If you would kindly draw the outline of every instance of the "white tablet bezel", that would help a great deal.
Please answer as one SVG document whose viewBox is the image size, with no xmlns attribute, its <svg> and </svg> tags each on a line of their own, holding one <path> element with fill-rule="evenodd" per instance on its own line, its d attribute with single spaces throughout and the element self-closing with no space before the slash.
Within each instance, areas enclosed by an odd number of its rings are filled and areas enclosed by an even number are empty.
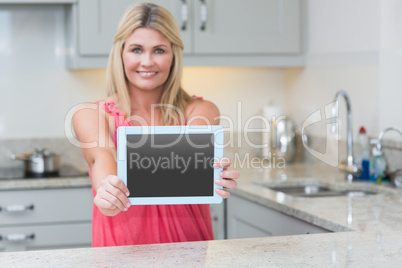
<svg viewBox="0 0 402 268">
<path fill-rule="evenodd" d="M 117 175 L 127 186 L 127 139 L 127 135 L 134 134 L 142 134 L 146 135 L 151 134 L 181 134 L 185 135 L 198 134 L 214 134 L 214 159 L 219 159 L 223 157 L 223 149 L 224 135 L 222 126 L 214 125 L 192 125 L 190 126 L 149 126 L 145 127 L 141 126 L 132 126 L 118 127 L 116 136 L 117 144 Z M 214 168 L 214 175 L 211 181 L 214 187 L 213 196 L 188 196 L 184 197 L 180 196 L 176 197 L 128 197 L 132 205 L 151 205 L 182 204 L 214 204 L 222 202 L 222 197 L 216 193 L 216 189 L 222 187 L 215 184 L 215 179 L 221 179 L 218 174 L 223 168 Z"/>
</svg>

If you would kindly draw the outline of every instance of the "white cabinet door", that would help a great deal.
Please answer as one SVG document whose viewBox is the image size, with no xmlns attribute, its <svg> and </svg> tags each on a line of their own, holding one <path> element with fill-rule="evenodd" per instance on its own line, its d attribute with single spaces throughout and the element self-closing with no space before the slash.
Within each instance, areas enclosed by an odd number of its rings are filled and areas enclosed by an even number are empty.
<svg viewBox="0 0 402 268">
<path fill-rule="evenodd" d="M 92 210 L 93 203 L 92 196 L 92 192 L 90 187 L 82 188 L 40 189 L 5 191 L 0 191 L 0 251 L 16 251 L 46 249 L 84 247 L 91 247 L 91 232 Z"/>
<path fill-rule="evenodd" d="M 53 189 L 28 190 L 6 191 L 0 192 L 0 226 L 7 226 L 27 224 L 54 223 L 66 222 L 91 221 L 92 217 L 92 195 L 91 188 L 75 188 Z"/>
<path fill-rule="evenodd" d="M 194 0 L 194 53 L 199 54 L 230 54 L 234 55 L 245 54 L 278 54 L 301 53 L 301 42 L 300 38 L 301 28 L 301 7 L 300 0 Z"/>
<path fill-rule="evenodd" d="M 329 232 L 329 231 L 314 225 L 281 213 L 272 209 L 260 205 L 234 195 L 231 195 L 227 203 L 228 239 L 274 236 L 303 234 L 320 233 Z"/>
<path fill-rule="evenodd" d="M 227 218 L 228 238 L 231 239 L 244 238 L 259 237 L 276 236 L 281 235 L 281 228 L 279 220 L 278 222 L 277 212 L 268 209 L 264 207 L 238 197 L 232 194 L 227 202 Z"/>
<path fill-rule="evenodd" d="M 303 0 L 160 0 L 148 0 L 163 6 L 172 13 L 179 27 L 184 45 L 184 66 L 303 66 L 304 62 L 301 38 L 303 28 L 302 24 Z M 67 67 L 72 69 L 91 68 L 105 68 L 117 29 L 119 21 L 126 9 L 131 5 L 142 0 L 77 0 L 77 4 L 73 4 L 66 7 L 66 21 L 68 54 L 67 55 Z"/>
<path fill-rule="evenodd" d="M 78 4 L 78 8 L 79 54 L 87 56 L 108 56 L 113 43 L 113 38 L 116 33 L 119 21 L 128 7 L 137 2 L 142 2 L 142 1 L 128 0 L 81 0 Z M 144 2 L 152 2 L 163 6 L 173 14 L 179 26 L 182 27 L 185 22 L 185 16 L 182 14 L 187 12 L 187 17 L 190 16 L 191 3 L 186 4 L 178 0 L 153 0 L 151 1 L 143 1 Z M 185 49 L 190 49 L 191 45 L 190 44 L 191 34 L 188 27 L 191 27 L 191 23 L 187 25 L 186 30 L 182 31 L 182 38 L 185 45 Z"/>
<path fill-rule="evenodd" d="M 211 204 L 210 207 L 212 222 L 214 235 L 214 239 L 217 240 L 221 240 L 225 238 L 225 221 L 224 216 L 225 218 L 224 211 L 225 201 L 224 201 L 220 204 Z"/>
<path fill-rule="evenodd" d="M 11 251 L 41 250 L 75 248 L 91 247 L 91 222 L 87 223 L 62 224 L 46 225 L 35 225 L 8 227 L 0 227 L 0 252 Z"/>
</svg>

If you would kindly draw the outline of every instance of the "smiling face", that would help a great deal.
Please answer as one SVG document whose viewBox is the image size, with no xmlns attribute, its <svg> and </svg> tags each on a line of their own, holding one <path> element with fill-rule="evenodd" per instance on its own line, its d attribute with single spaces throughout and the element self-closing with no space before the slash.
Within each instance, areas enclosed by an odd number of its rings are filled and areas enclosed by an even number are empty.
<svg viewBox="0 0 402 268">
<path fill-rule="evenodd" d="M 169 75 L 173 59 L 172 45 L 161 33 L 156 30 L 149 28 L 138 28 L 132 33 L 126 41 L 125 44 L 122 56 L 125 74 L 129 82 L 129 90 L 144 90 L 148 91 L 155 90 L 162 92 L 164 83 L 165 83 Z"/>
</svg>

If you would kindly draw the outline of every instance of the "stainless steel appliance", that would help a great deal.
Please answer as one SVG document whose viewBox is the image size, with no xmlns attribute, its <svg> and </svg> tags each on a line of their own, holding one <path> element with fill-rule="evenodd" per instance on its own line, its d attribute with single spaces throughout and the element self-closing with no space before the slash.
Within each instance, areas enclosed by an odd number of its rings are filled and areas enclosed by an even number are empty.
<svg viewBox="0 0 402 268">
<path fill-rule="evenodd" d="M 307 144 L 307 136 L 304 134 L 302 135 L 300 128 L 292 121 L 288 119 L 279 119 L 271 122 L 271 130 L 268 134 L 268 150 L 270 153 L 269 157 L 283 159 L 287 163 L 291 163 L 297 161 L 301 161 L 303 157 L 303 143 Z"/>
<path fill-rule="evenodd" d="M 44 175 L 50 174 L 54 174 L 58 173 L 60 166 L 60 156 L 54 153 L 42 148 L 37 148 L 33 153 L 29 152 L 24 155 L 11 155 L 11 159 L 16 160 L 20 160 L 24 161 L 25 171 L 26 174 L 31 174 L 39 176 Z"/>
<path fill-rule="evenodd" d="M 57 172 L 47 173 L 26 173 L 23 169 L 15 167 L 10 168 L 6 167 L 0 167 L 0 180 L 24 179 L 45 178 L 56 178 L 71 177 L 75 177 L 88 176 L 88 172 L 80 170 L 73 166 L 69 165 L 61 165 Z"/>
</svg>

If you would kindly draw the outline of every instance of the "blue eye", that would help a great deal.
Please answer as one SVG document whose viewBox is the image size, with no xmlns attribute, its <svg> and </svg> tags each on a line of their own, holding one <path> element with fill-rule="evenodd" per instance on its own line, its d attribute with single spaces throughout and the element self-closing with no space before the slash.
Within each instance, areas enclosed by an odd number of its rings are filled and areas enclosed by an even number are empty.
<svg viewBox="0 0 402 268">
<path fill-rule="evenodd" d="M 160 54 L 164 53 L 165 51 L 163 49 L 157 48 L 159 49 L 155 49 L 155 53 Z"/>
<path fill-rule="evenodd" d="M 134 53 L 140 53 L 141 51 L 141 49 L 139 48 L 135 48 L 131 51 Z"/>
</svg>

